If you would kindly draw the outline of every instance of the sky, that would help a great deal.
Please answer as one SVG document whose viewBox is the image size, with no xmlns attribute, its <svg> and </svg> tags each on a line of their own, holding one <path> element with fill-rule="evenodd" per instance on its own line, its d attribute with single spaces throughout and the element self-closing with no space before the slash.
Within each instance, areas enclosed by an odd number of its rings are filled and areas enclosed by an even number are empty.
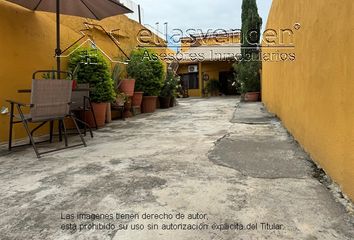
<svg viewBox="0 0 354 240">
<path fill-rule="evenodd" d="M 211 29 L 215 30 L 220 28 L 227 30 L 241 28 L 241 10 L 242 0 L 179 0 L 175 1 L 157 0 L 134 0 L 134 2 L 140 4 L 143 10 L 143 24 L 148 24 L 156 27 L 156 23 L 159 22 L 159 29 L 162 33 L 165 28 L 164 23 L 168 21 L 168 26 L 169 32 L 175 28 L 183 30 L 184 32 L 189 28 L 206 30 Z M 266 23 L 268 14 L 272 0 L 257 0 L 259 11 L 259 13 L 263 19 L 263 27 Z"/>
</svg>

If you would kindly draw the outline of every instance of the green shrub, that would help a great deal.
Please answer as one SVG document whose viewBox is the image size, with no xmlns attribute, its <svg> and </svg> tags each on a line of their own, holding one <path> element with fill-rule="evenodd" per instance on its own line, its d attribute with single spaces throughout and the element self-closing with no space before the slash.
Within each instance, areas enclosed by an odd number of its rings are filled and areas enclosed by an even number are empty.
<svg viewBox="0 0 354 240">
<path fill-rule="evenodd" d="M 91 88 L 95 89 L 90 92 L 90 96 L 93 102 L 111 102 L 115 100 L 115 96 L 114 85 L 109 69 L 108 64 L 104 57 L 98 50 L 94 49 L 89 49 L 83 48 L 74 52 L 70 57 L 68 65 L 70 71 L 75 71 L 75 77 L 78 83 L 89 83 Z"/>
<path fill-rule="evenodd" d="M 127 71 L 128 75 L 136 80 L 136 84 L 135 87 L 136 91 L 140 91 L 144 92 L 144 95 L 149 96 L 159 96 L 163 85 L 164 73 L 164 69 L 161 60 L 157 59 L 152 59 L 153 54 L 150 50 L 144 49 L 139 49 L 132 52 L 129 63 L 127 67 Z"/>
<path fill-rule="evenodd" d="M 173 71 L 169 70 L 168 69 L 165 81 L 160 94 L 161 97 L 176 97 L 178 91 L 181 86 L 180 85 L 180 78 L 173 73 Z"/>
<path fill-rule="evenodd" d="M 261 63 L 256 61 L 253 61 L 249 62 L 244 62 L 236 63 L 234 66 L 235 70 L 237 74 L 236 80 L 237 84 L 240 88 L 239 90 L 241 93 L 254 92 L 260 92 L 260 65 Z"/>
<path fill-rule="evenodd" d="M 212 79 L 214 80 L 209 80 L 206 85 L 205 88 L 208 94 L 209 93 L 214 94 L 212 95 L 218 94 L 219 90 L 220 92 L 220 86 L 221 88 L 220 82 L 217 80 L 216 80 Z"/>
</svg>

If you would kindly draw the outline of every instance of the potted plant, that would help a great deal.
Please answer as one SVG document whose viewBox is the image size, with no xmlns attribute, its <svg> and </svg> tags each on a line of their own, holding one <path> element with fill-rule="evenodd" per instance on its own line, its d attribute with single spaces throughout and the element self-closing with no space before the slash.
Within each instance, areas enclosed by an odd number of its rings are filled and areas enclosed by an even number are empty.
<svg viewBox="0 0 354 240">
<path fill-rule="evenodd" d="M 159 97 L 160 107 L 160 108 L 165 109 L 169 108 L 170 106 L 171 96 L 172 96 L 170 87 L 168 81 L 165 81 L 165 83 L 162 89 Z"/>
<path fill-rule="evenodd" d="M 112 71 L 112 79 L 114 80 L 116 89 L 117 90 L 124 93 L 128 96 L 133 96 L 134 92 L 135 84 L 135 79 L 123 78 L 122 80 L 120 76 L 122 74 L 120 66 L 117 64 L 115 64 Z"/>
<path fill-rule="evenodd" d="M 120 84 L 122 83 L 120 79 L 121 71 L 121 69 L 117 63 L 113 68 L 112 71 L 111 77 L 113 80 L 114 84 L 114 88 L 116 92 L 116 97 L 115 104 L 119 106 L 124 106 L 128 96 L 126 93 L 126 92 L 120 90 Z"/>
<path fill-rule="evenodd" d="M 178 88 L 179 90 L 180 84 L 179 85 L 180 80 L 179 77 L 174 74 L 172 70 L 168 70 L 166 75 L 166 79 L 162 88 L 159 99 L 160 103 L 160 108 L 166 108 L 173 107 L 175 104 Z"/>
<path fill-rule="evenodd" d="M 115 100 L 115 94 L 112 81 L 103 81 L 97 83 L 93 86 L 93 90 L 90 94 L 90 97 L 93 103 L 92 104 L 93 110 L 95 114 L 98 127 L 102 127 L 105 125 L 107 108 L 108 104 L 106 103 L 109 103 Z"/>
<path fill-rule="evenodd" d="M 70 56 L 69 63 L 69 69 L 75 69 L 79 63 L 80 67 L 77 73 L 77 77 L 78 83 L 90 83 L 90 88 L 94 89 L 90 92 L 90 96 L 92 103 L 92 111 L 95 113 L 97 124 L 100 127 L 104 126 L 106 119 L 107 102 L 108 103 L 115 101 L 116 94 L 114 90 L 114 84 L 109 71 L 108 65 L 104 57 L 100 52 L 95 49 L 87 49 L 83 48 L 78 50 Z M 94 126 L 93 121 L 92 114 L 89 114 L 87 120 L 90 125 Z"/>
<path fill-rule="evenodd" d="M 176 104 L 176 99 L 181 91 L 182 90 L 181 79 L 180 81 L 180 76 L 177 75 L 170 70 L 168 71 L 171 71 L 172 76 L 173 76 L 170 81 L 170 85 L 172 90 L 172 93 L 170 103 L 170 107 L 174 107 Z"/>
<path fill-rule="evenodd" d="M 246 101 L 251 102 L 258 101 L 260 96 L 260 76 L 259 65 L 260 63 L 256 61 L 252 61 L 248 62 L 241 62 L 235 65 L 235 69 L 237 73 L 237 77 L 236 80 L 239 87 L 240 85 L 240 91 L 242 95 L 243 100 Z"/>
<path fill-rule="evenodd" d="M 143 92 L 136 92 L 134 91 L 135 85 L 135 79 L 125 79 L 121 80 L 120 77 L 122 73 L 121 69 L 117 63 L 113 68 L 112 75 L 112 80 L 113 78 L 115 84 L 115 88 L 118 95 L 118 92 L 126 94 L 125 95 L 125 99 L 126 101 L 128 96 L 132 97 L 132 106 L 136 107 L 140 107 L 142 102 Z"/>
<path fill-rule="evenodd" d="M 116 95 L 116 99 L 115 103 L 116 105 L 121 107 L 125 105 L 125 101 L 126 102 L 128 97 L 125 93 L 117 91 L 119 92 Z"/>
<path fill-rule="evenodd" d="M 132 98 L 131 96 L 127 96 L 127 98 L 124 104 L 124 118 L 129 118 L 133 116 L 132 111 Z"/>
<path fill-rule="evenodd" d="M 140 91 L 135 91 L 133 96 L 132 99 L 132 106 L 135 107 L 141 107 L 143 96 L 144 92 Z"/>
<path fill-rule="evenodd" d="M 129 63 L 127 67 L 127 71 L 129 76 L 133 77 L 136 81 L 136 90 L 144 93 L 142 104 L 142 112 L 147 113 L 151 113 L 156 110 L 156 106 L 157 96 L 159 96 L 161 89 L 163 85 L 163 80 L 164 74 L 162 61 L 158 59 L 152 59 L 146 56 L 151 56 L 154 54 L 150 50 L 144 49 L 137 49 L 132 52 Z"/>
<path fill-rule="evenodd" d="M 134 94 L 135 83 L 135 79 L 130 79 L 126 78 L 128 79 L 122 79 L 120 84 L 119 86 L 119 90 L 123 92 L 129 96 L 133 96 Z"/>
<path fill-rule="evenodd" d="M 211 94 L 211 96 L 217 96 L 219 95 L 220 87 L 220 82 L 217 80 L 212 79 L 214 80 L 209 80 L 206 85 L 205 89 L 208 94 Z"/>
</svg>

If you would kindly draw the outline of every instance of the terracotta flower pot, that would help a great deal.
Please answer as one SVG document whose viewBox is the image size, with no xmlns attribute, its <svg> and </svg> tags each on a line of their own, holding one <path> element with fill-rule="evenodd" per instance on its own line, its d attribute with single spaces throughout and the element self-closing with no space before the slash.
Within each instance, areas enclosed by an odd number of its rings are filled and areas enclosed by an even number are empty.
<svg viewBox="0 0 354 240">
<path fill-rule="evenodd" d="M 135 83 L 135 79 L 125 79 L 121 81 L 119 88 L 120 91 L 125 93 L 125 94 L 129 96 L 133 96 L 134 94 Z"/>
<path fill-rule="evenodd" d="M 142 106 L 142 112 L 145 113 L 152 113 L 156 111 L 156 108 L 157 96 L 145 96 L 143 97 Z"/>
<path fill-rule="evenodd" d="M 255 102 L 259 101 L 260 93 L 261 92 L 249 92 L 245 94 L 245 101 L 250 102 Z"/>
<path fill-rule="evenodd" d="M 134 92 L 134 94 L 132 100 L 132 106 L 135 107 L 141 107 L 143 96 L 143 92 Z"/>
<path fill-rule="evenodd" d="M 107 103 L 92 103 L 92 109 L 95 114 L 96 119 L 98 127 L 102 127 L 105 126 L 106 114 Z M 85 116 L 86 120 L 85 118 L 86 121 L 92 128 L 95 127 L 95 124 L 93 116 L 91 112 L 86 112 Z"/>
<path fill-rule="evenodd" d="M 159 97 L 160 104 L 160 108 L 162 109 L 166 109 L 170 107 L 170 105 L 171 97 Z"/>
</svg>

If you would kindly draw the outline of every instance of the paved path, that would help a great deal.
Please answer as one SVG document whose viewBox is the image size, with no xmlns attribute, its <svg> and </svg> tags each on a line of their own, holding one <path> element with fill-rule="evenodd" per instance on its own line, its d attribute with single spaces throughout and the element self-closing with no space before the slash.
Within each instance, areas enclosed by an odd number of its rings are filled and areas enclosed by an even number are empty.
<svg viewBox="0 0 354 240">
<path fill-rule="evenodd" d="M 2 149 L 0 160 L 0 239 L 75 239 L 156 240 L 202 240 L 303 239 L 310 240 L 353 239 L 354 219 L 341 204 L 337 203 L 328 189 L 313 176 L 314 168 L 306 156 L 277 121 L 261 109 L 259 105 L 242 105 L 234 112 L 238 101 L 232 98 L 215 98 L 206 100 L 194 99 L 182 100 L 180 106 L 172 110 L 166 110 L 122 122 L 118 121 L 97 132 L 94 140 L 88 140 L 89 147 L 49 155 L 39 161 L 35 159 L 32 150 L 28 149 L 7 156 Z M 87 230 L 87 228 L 111 228 L 114 223 L 115 230 Z M 148 231 L 148 227 L 160 229 Z M 105 215 L 87 215 L 92 213 Z"/>
</svg>

